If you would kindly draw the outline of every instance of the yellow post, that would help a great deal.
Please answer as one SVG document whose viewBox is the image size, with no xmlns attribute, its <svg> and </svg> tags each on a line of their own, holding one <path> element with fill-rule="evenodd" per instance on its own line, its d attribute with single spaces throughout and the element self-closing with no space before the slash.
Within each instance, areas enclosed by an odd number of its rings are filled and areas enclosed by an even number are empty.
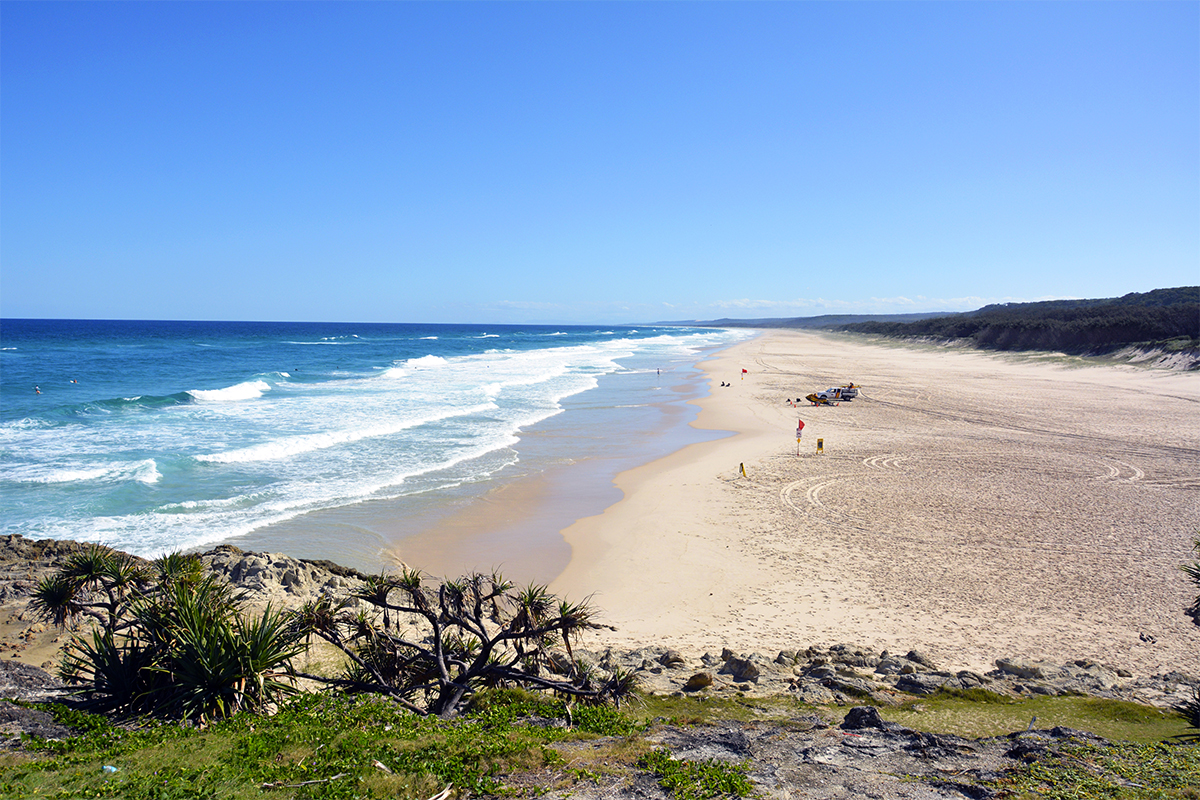
<svg viewBox="0 0 1200 800">
<path fill-rule="evenodd" d="M 819 438 L 817 441 L 817 451 L 816 449 L 817 454 L 823 454 L 823 438 Z"/>
<path fill-rule="evenodd" d="M 741 474 L 743 477 L 747 477 L 744 465 L 744 462 L 740 464 L 740 470 Z"/>
</svg>

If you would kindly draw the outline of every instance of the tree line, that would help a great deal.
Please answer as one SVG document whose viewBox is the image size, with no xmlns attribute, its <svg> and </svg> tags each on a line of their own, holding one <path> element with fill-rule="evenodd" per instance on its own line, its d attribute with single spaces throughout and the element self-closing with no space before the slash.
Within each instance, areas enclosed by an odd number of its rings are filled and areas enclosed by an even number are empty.
<svg viewBox="0 0 1200 800">
<path fill-rule="evenodd" d="M 1173 350 L 1200 348 L 1200 287 L 1192 286 L 1133 293 L 1114 299 L 1053 301 L 985 306 L 977 311 L 910 322 L 863 322 L 836 326 L 841 330 L 903 338 L 932 338 L 942 340 L 968 340 L 976 347 L 999 350 L 1053 350 L 1076 354 L 1103 354 L 1134 344 L 1158 345 Z"/>
</svg>

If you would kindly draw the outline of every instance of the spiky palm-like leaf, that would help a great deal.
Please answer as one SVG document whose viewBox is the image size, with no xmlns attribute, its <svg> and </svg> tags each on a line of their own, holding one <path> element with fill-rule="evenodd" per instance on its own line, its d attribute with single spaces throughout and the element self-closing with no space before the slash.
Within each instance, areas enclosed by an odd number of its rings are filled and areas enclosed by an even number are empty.
<svg viewBox="0 0 1200 800">
<path fill-rule="evenodd" d="M 199 583 L 204 577 L 204 563 L 197 555 L 186 555 L 176 551 L 163 556 L 153 562 L 152 569 L 159 582 L 163 584 L 180 584 L 189 585 Z"/>
<path fill-rule="evenodd" d="M 1178 737 L 1182 740 L 1195 743 L 1200 743 L 1200 687 L 1194 687 L 1191 699 L 1183 702 L 1175 707 L 1176 713 L 1186 721 L 1190 730 Z"/>
<path fill-rule="evenodd" d="M 83 550 L 68 557 L 60 573 L 76 580 L 82 587 L 93 588 L 99 584 L 101 580 L 113 567 L 117 559 L 117 555 L 115 551 L 103 545 L 92 543 Z"/>
<path fill-rule="evenodd" d="M 31 596 L 30 607 L 37 613 L 49 619 L 56 625 L 62 627 L 84 611 L 86 606 L 80 600 L 81 588 L 74 578 L 59 573 L 44 577 L 39 581 Z"/>
<path fill-rule="evenodd" d="M 1181 568 L 1199 591 L 1200 589 L 1200 560 L 1191 564 L 1182 565 Z M 1200 627 L 1200 594 L 1198 594 L 1193 603 L 1186 609 L 1186 613 L 1193 618 L 1193 622 Z M 1200 536 L 1194 540 L 1193 551 L 1200 555 Z"/>
<path fill-rule="evenodd" d="M 84 684 L 91 696 L 88 704 L 97 710 L 119 714 L 135 713 L 148 709 L 147 697 L 155 683 L 147 671 L 153 662 L 153 654 L 141 643 L 134 639 L 115 635 L 111 630 L 94 629 L 88 636 L 79 636 L 72 640 L 64 650 L 59 674 L 68 683 Z"/>
</svg>

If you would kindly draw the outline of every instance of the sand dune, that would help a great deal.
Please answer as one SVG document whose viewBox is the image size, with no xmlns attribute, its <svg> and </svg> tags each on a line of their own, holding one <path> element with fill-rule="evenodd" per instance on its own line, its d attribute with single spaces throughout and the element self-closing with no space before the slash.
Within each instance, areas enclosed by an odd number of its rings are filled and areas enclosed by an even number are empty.
<svg viewBox="0 0 1200 800">
<path fill-rule="evenodd" d="M 729 438 L 698 444 L 617 477 L 626 498 L 600 515 L 579 521 L 563 532 L 573 549 L 569 566 L 550 588 L 575 598 L 591 594 L 617 632 L 604 634 L 604 644 L 664 643 L 682 648 L 760 650 L 848 642 L 883 648 L 920 648 L 950 666 L 981 668 L 1002 656 L 1098 660 L 1146 674 L 1173 669 L 1195 672 L 1200 664 L 1200 631 L 1182 612 L 1191 588 L 1180 570 L 1200 526 L 1200 374 L 1087 364 L 1067 357 L 1003 355 L 934 347 L 908 347 L 815 333 L 772 331 L 726 351 L 705 366 L 713 387 L 696 424 L 737 432 Z M 859 398 L 835 408 L 788 404 L 811 391 L 853 380 L 864 387 Z M 796 418 L 806 423 L 797 455 Z M 824 438 L 825 454 L 815 455 L 817 439 Z"/>
</svg>

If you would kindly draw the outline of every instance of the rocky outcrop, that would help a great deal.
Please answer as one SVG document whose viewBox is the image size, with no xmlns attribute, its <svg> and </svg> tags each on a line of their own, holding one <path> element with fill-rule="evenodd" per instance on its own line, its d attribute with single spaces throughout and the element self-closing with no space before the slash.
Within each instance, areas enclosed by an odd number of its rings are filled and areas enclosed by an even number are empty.
<svg viewBox="0 0 1200 800">
<path fill-rule="evenodd" d="M 1013 769 L 1039 762 L 1051 765 L 1082 743 L 1103 749 L 1108 743 L 1093 735 L 1064 728 L 1025 731 L 1004 736 L 976 739 L 918 731 L 882 720 L 874 707 L 852 707 L 841 724 L 834 727 L 818 716 L 797 717 L 784 724 L 768 722 L 730 722 L 686 727 L 667 725 L 652 729 L 646 737 L 649 744 L 667 748 L 676 761 L 741 763 L 758 797 L 782 800 L 801 797 L 813 800 L 843 800 L 854 797 L 874 797 L 898 800 L 945 798 L 982 800 L 1007 796 L 997 787 Z M 538 792 L 548 798 L 580 800 L 666 800 L 672 795 L 640 773 L 610 773 L 590 784 L 580 782 L 565 791 Z M 576 746 L 595 747 L 595 741 Z"/>
<path fill-rule="evenodd" d="M 342 567 L 327 561 L 308 561 L 277 554 L 248 552 L 229 545 L 223 545 L 200 555 L 210 572 L 225 579 L 246 593 L 246 598 L 252 606 L 261 606 L 269 603 L 275 608 L 295 607 L 309 600 L 325 596 L 345 597 L 361 585 L 366 576 L 354 570 Z"/>
<path fill-rule="evenodd" d="M 843 643 L 831 647 L 781 651 L 772 658 L 758 652 L 740 653 L 725 648 L 719 656 L 708 653 L 695 656 L 653 647 L 627 651 L 611 650 L 578 653 L 585 660 L 606 670 L 616 667 L 636 672 L 644 690 L 662 694 L 725 693 L 753 696 L 791 695 L 806 703 L 851 705 L 866 700 L 879 705 L 899 705 L 907 695 L 929 695 L 942 690 L 965 691 L 979 689 L 1013 699 L 1038 695 L 1087 695 L 1140 702 L 1163 707 L 1172 706 L 1190 698 L 1193 687 L 1200 686 L 1200 677 L 1176 672 L 1135 678 L 1130 672 L 1119 667 L 1081 659 L 1065 664 L 1010 658 L 997 658 L 994 669 L 985 673 L 941 668 L 916 650 L 897 656 L 886 651 L 878 653 Z"/>
</svg>

